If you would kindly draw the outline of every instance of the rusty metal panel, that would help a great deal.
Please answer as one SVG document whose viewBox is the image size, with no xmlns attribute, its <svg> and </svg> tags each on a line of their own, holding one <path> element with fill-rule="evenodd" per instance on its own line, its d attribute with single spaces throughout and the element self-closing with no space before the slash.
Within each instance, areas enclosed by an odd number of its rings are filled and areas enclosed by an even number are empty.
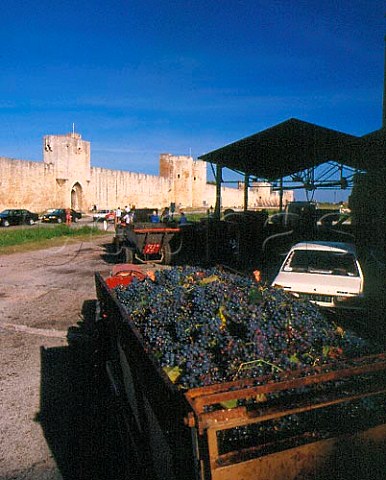
<svg viewBox="0 0 386 480">
<path fill-rule="evenodd" d="M 337 381 L 342 379 L 386 370 L 386 354 L 380 354 L 358 359 L 347 360 L 334 366 L 334 370 L 331 370 L 331 366 L 325 365 L 315 368 L 302 369 L 291 373 L 286 372 L 277 380 L 273 381 L 271 377 L 262 377 L 255 379 L 247 379 L 204 387 L 191 389 L 185 393 L 186 398 L 188 399 L 197 415 L 203 414 L 207 407 L 231 400 L 244 398 L 252 398 L 262 395 L 324 383 L 331 381 Z"/>
<path fill-rule="evenodd" d="M 386 425 L 382 425 L 351 436 L 345 436 L 324 440 L 262 457 L 224 466 L 219 465 L 215 458 L 211 456 L 211 480 L 320 480 L 338 478 L 342 480 L 356 479 L 365 480 L 383 480 L 386 476 Z M 215 441 L 215 431 L 208 432 L 210 447 Z"/>
</svg>

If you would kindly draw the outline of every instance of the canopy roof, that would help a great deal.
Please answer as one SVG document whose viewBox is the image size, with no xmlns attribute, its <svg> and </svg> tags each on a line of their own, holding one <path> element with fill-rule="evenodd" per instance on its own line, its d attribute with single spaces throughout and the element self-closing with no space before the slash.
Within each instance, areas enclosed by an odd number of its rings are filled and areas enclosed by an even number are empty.
<svg viewBox="0 0 386 480">
<path fill-rule="evenodd" d="M 308 168 L 315 167 L 329 161 L 334 161 L 353 168 L 367 169 L 366 150 L 371 148 L 372 153 L 375 157 L 384 159 L 384 151 L 379 144 L 379 140 L 361 138 L 292 118 L 277 125 L 218 149 L 203 155 L 199 159 L 260 178 L 273 180 L 290 175 Z"/>
<path fill-rule="evenodd" d="M 386 129 L 382 128 L 366 135 L 361 137 L 362 143 L 362 153 L 364 168 L 368 170 L 375 169 L 384 168 L 386 165 Z"/>
</svg>

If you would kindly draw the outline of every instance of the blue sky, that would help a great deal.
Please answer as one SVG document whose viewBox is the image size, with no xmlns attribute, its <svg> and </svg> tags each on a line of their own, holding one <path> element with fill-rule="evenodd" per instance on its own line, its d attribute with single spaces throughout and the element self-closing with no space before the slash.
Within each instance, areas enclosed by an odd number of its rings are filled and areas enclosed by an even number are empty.
<svg viewBox="0 0 386 480">
<path fill-rule="evenodd" d="M 381 127 L 384 61 L 385 3 L 380 0 L 131 0 L 38 0 L 14 0 L 2 5 L 2 27 L 0 31 L 0 156 L 33 160 L 42 160 L 42 137 L 47 134 L 64 134 L 71 131 L 74 122 L 76 131 L 91 142 L 92 165 L 158 175 L 159 153 L 166 152 L 198 156 L 293 117 L 355 135 L 362 135 Z"/>
</svg>

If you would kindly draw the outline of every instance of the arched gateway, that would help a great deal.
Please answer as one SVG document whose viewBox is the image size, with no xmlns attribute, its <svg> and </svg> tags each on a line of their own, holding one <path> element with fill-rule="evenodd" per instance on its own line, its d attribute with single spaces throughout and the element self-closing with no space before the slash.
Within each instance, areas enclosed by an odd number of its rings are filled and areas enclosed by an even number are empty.
<svg viewBox="0 0 386 480">
<path fill-rule="evenodd" d="M 76 182 L 73 186 L 71 190 L 71 208 L 75 210 L 80 211 L 82 210 L 82 188 L 79 182 Z"/>
</svg>

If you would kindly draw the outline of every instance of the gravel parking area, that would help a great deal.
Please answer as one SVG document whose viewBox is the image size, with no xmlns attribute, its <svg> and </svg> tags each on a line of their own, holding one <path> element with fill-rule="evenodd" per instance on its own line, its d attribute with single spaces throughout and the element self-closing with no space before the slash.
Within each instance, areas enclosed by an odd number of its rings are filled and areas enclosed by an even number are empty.
<svg viewBox="0 0 386 480">
<path fill-rule="evenodd" d="M 45 250 L 0 256 L 0 263 L 0 433 L 0 476 L 1 480 L 42 479 L 46 480 L 107 479 L 119 479 L 119 444 L 114 425 L 110 396 L 100 383 L 95 364 L 92 326 L 95 310 L 94 272 L 98 271 L 106 275 L 112 267 L 105 247 L 112 241 L 110 235 L 91 238 L 87 242 L 77 243 L 64 242 L 61 246 Z"/>
</svg>

